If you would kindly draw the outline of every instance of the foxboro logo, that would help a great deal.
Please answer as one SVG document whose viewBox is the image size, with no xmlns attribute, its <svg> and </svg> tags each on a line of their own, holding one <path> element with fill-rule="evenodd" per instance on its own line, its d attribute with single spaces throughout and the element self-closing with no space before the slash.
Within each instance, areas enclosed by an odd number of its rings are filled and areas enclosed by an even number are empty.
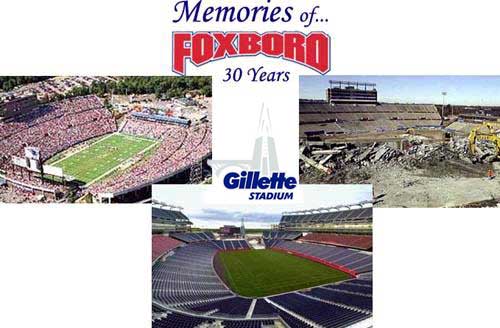
<svg viewBox="0 0 500 328">
<path fill-rule="evenodd" d="M 271 126 L 269 116 L 269 111 L 263 107 L 261 111 L 259 123 L 259 133 L 254 145 L 253 158 L 249 160 L 209 160 L 208 164 L 212 167 L 214 176 L 218 176 L 228 168 L 239 168 L 239 171 L 232 171 L 224 175 L 223 180 L 225 188 L 232 190 L 250 190 L 249 200 L 293 200 L 293 190 L 297 185 L 297 178 L 286 176 L 285 172 L 280 172 L 279 168 L 274 139 L 271 135 Z"/>
<path fill-rule="evenodd" d="M 330 69 L 330 37 L 323 32 L 312 32 L 307 35 L 299 32 L 267 32 L 262 34 L 254 32 L 173 32 L 173 71 L 178 74 L 186 75 L 186 60 L 190 60 L 195 66 L 200 66 L 210 62 L 228 57 L 251 56 L 264 55 L 269 57 L 280 58 L 300 64 L 312 69 L 322 74 L 326 74 Z"/>
</svg>

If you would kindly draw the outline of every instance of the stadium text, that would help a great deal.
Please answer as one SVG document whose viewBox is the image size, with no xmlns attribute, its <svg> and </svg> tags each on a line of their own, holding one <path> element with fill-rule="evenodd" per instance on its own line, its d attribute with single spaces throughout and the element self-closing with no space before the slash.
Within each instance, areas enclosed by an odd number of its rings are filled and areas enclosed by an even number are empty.
<svg viewBox="0 0 500 328">
<path fill-rule="evenodd" d="M 273 173 L 270 177 L 260 177 L 260 172 L 256 171 L 242 171 L 241 173 L 231 172 L 224 177 L 224 186 L 229 189 L 284 189 L 282 188 L 293 189 L 297 186 L 297 181 L 295 177 L 286 177 L 284 172 L 276 173 L 278 172 Z"/>
<path fill-rule="evenodd" d="M 261 54 L 269 57 L 280 58 L 304 65 L 322 74 L 326 74 L 330 69 L 330 39 L 328 35 L 322 32 L 312 32 L 306 35 L 299 32 L 269 32 L 261 34 L 254 32 L 198 32 L 194 33 L 188 32 L 173 32 L 173 72 L 184 75 L 186 71 L 186 59 L 190 60 L 195 66 L 200 66 L 210 62 L 228 57 L 249 56 L 256 56 Z"/>
<path fill-rule="evenodd" d="M 260 172 L 256 171 L 243 171 L 239 173 L 235 172 L 231 172 L 225 175 L 223 183 L 226 188 L 231 189 L 260 189 L 267 190 L 274 189 L 294 189 L 297 185 L 297 179 L 294 177 L 287 177 L 284 172 L 274 172 L 270 177 L 260 176 Z M 271 191 L 267 192 L 251 192 L 249 196 L 249 200 L 289 200 L 293 199 L 293 192 L 288 192 Z"/>
<path fill-rule="evenodd" d="M 292 200 L 293 198 L 293 192 L 263 192 L 251 192 L 249 198 L 249 200 Z"/>
</svg>

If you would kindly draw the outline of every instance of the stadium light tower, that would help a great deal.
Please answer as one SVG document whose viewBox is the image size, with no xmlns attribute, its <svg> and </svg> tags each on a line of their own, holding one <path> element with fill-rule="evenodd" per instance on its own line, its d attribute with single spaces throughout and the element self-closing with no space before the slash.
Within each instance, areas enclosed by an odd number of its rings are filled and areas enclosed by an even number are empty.
<svg viewBox="0 0 500 328">
<path fill-rule="evenodd" d="M 445 102 L 445 98 L 447 94 L 447 92 L 446 91 L 442 91 L 441 93 L 443 98 L 442 105 L 442 117 L 444 123 L 444 110 Z"/>
<path fill-rule="evenodd" d="M 244 223 L 244 219 L 242 216 L 241 220 L 240 235 L 240 237 L 244 239 L 246 234 L 245 229 Z"/>
</svg>

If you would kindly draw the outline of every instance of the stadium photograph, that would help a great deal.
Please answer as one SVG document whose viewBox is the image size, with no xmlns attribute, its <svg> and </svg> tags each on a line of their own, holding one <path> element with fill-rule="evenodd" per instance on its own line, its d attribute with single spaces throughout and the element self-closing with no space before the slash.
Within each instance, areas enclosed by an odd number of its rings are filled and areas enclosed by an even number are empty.
<svg viewBox="0 0 500 328">
<path fill-rule="evenodd" d="M 300 76 L 299 121 L 299 148 L 300 182 L 315 184 L 369 183 L 373 185 L 375 195 L 383 200 L 377 205 L 384 207 L 497 207 L 500 202 L 500 143 L 500 76 Z"/>
<path fill-rule="evenodd" d="M 24 203 L 29 202 L 129 203 L 150 202 L 152 185 L 166 183 L 211 183 L 211 170 L 206 161 L 211 157 L 212 77 L 76 76 L 52 77 L 5 76 L 0 78 L 0 202 Z"/>
<path fill-rule="evenodd" d="M 216 328 L 309 328 L 372 327 L 372 247 L 372 207 L 375 202 L 371 185 L 303 186 L 303 201 L 254 206 L 231 204 L 214 204 L 206 199 L 214 192 L 208 186 L 162 185 L 153 188 L 152 227 L 152 327 Z"/>
</svg>

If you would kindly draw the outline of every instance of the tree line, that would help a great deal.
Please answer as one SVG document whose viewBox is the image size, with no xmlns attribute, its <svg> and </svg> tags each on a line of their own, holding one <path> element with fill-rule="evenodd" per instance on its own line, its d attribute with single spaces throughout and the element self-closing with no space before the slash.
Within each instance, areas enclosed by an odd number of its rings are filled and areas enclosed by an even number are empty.
<svg viewBox="0 0 500 328">
<path fill-rule="evenodd" d="M 121 95 L 134 94 L 154 94 L 159 98 L 183 97 L 188 92 L 195 90 L 201 94 L 210 97 L 212 96 L 211 77 L 207 76 L 160 76 L 156 77 L 135 76 L 119 77 L 117 82 L 112 81 L 100 82 L 96 82 L 88 87 L 76 87 L 66 96 L 81 96 L 91 94 L 96 94 L 99 96 L 112 93 Z"/>
<path fill-rule="evenodd" d="M 52 77 L 46 76 L 0 76 L 0 91 L 7 92 L 5 91 L 10 91 L 17 86 L 30 83 L 39 82 L 50 78 Z"/>
</svg>

